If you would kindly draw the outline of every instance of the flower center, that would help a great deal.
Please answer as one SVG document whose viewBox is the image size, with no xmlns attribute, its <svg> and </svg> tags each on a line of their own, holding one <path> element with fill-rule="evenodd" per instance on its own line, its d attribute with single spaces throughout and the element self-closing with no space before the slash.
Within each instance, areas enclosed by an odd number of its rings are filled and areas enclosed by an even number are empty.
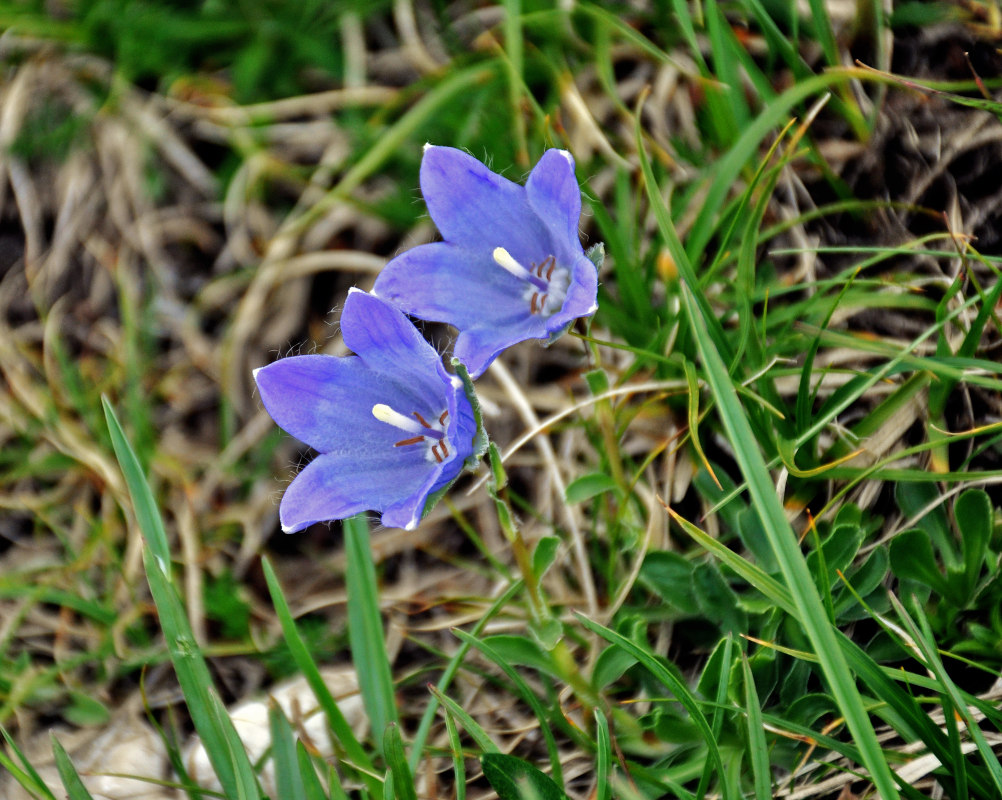
<svg viewBox="0 0 1002 800">
<path fill-rule="evenodd" d="M 444 410 L 434 423 L 429 423 L 420 412 L 414 411 L 411 416 L 405 416 L 384 403 L 373 405 L 372 413 L 375 418 L 398 429 L 415 435 L 394 443 L 395 448 L 422 444 L 426 447 L 425 458 L 440 464 L 452 458 L 448 445 L 448 441 L 445 430 L 448 417 L 448 409 Z"/>
<path fill-rule="evenodd" d="M 569 271 L 557 266 L 555 256 L 551 254 L 538 263 L 530 262 L 530 268 L 523 267 L 505 248 L 497 247 L 492 254 L 495 261 L 498 265 L 527 284 L 522 296 L 529 302 L 530 313 L 548 317 L 560 309 L 565 299 L 570 280 Z"/>
</svg>

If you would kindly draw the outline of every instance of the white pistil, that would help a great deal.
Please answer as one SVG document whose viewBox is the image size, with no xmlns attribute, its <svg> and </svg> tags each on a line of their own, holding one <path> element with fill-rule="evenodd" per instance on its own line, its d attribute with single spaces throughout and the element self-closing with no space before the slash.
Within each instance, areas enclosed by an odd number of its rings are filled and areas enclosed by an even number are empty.
<svg viewBox="0 0 1002 800">
<path fill-rule="evenodd" d="M 373 405 L 372 413 L 375 418 L 380 421 L 391 425 L 401 430 L 414 434 L 423 435 L 427 433 L 427 429 L 416 420 L 399 413 L 387 405 L 381 403 Z"/>
<path fill-rule="evenodd" d="M 541 291 L 545 292 L 548 287 L 548 282 L 538 277 L 519 263 L 507 250 L 502 247 L 496 247 L 493 251 L 492 256 L 497 264 L 518 279 L 528 282 L 535 286 Z"/>
</svg>

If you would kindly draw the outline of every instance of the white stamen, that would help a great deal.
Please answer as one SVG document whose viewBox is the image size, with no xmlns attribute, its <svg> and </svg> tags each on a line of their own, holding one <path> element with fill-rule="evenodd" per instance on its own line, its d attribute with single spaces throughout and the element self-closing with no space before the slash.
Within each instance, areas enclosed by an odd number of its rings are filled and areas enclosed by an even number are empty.
<svg viewBox="0 0 1002 800">
<path fill-rule="evenodd" d="M 427 433 L 426 429 L 415 419 L 405 416 L 396 411 L 387 405 L 383 404 L 375 404 L 372 409 L 372 413 L 375 418 L 380 421 L 391 425 L 399 429 L 410 433 L 422 435 Z"/>
<path fill-rule="evenodd" d="M 523 280 L 527 280 L 531 277 L 531 273 L 514 259 L 508 251 L 502 247 L 496 247 L 492 254 L 496 263 L 514 276 Z"/>
</svg>

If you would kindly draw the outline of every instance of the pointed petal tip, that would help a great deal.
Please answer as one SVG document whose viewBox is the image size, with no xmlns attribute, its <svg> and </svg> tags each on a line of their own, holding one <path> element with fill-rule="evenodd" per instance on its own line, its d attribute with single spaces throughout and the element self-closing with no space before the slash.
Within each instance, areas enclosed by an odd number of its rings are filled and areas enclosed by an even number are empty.
<svg viewBox="0 0 1002 800">
<path fill-rule="evenodd" d="M 258 374 L 265 367 L 259 367 L 252 370 L 252 376 L 256 383 Z"/>
<path fill-rule="evenodd" d="M 423 146 L 423 152 L 426 152 L 431 148 L 435 146 L 431 143 L 426 141 Z"/>
<path fill-rule="evenodd" d="M 562 149 L 558 149 L 557 151 L 573 168 L 574 164 L 574 160 L 573 157 L 569 151 Z"/>
</svg>

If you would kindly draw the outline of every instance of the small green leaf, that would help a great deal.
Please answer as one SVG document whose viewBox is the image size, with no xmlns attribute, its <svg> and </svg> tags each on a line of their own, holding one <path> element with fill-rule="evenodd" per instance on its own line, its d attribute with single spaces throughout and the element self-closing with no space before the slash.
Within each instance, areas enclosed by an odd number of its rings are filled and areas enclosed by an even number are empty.
<svg viewBox="0 0 1002 800">
<path fill-rule="evenodd" d="M 993 514 L 991 501 L 987 493 L 979 489 L 970 489 L 960 495 L 954 504 L 954 514 L 962 545 L 964 567 L 965 589 L 964 593 L 968 598 L 973 593 L 987 556 L 993 521 Z"/>
<path fill-rule="evenodd" d="M 565 496 L 568 504 L 574 504 L 582 502 L 609 491 L 617 491 L 617 485 L 611 476 L 601 473 L 590 473 L 574 480 L 567 486 Z"/>
<path fill-rule="evenodd" d="M 52 745 L 57 769 L 67 793 L 68 800 L 93 800 L 92 796 L 86 788 L 64 749 L 54 735 L 51 735 Z"/>
<path fill-rule="evenodd" d="M 543 650 L 548 652 L 553 650 L 564 634 L 564 630 L 563 625 L 559 619 L 550 618 L 531 625 L 529 629 L 533 639 L 536 641 Z"/>
<path fill-rule="evenodd" d="M 559 549 L 560 543 L 559 537 L 551 536 L 544 536 L 538 542 L 532 556 L 533 572 L 537 580 L 541 578 L 553 563 Z"/>
<path fill-rule="evenodd" d="M 110 719 L 110 713 L 107 707 L 96 698 L 81 692 L 72 692 L 70 698 L 71 702 L 63 714 L 66 720 L 81 727 L 93 726 L 105 724 Z"/>
<path fill-rule="evenodd" d="M 914 529 L 903 532 L 893 539 L 890 545 L 890 567 L 898 578 L 912 580 L 930 588 L 942 596 L 947 590 L 945 579 L 939 570 L 928 534 L 921 530 Z"/>
<path fill-rule="evenodd" d="M 512 635 L 495 635 L 483 638 L 483 642 L 491 648 L 506 662 L 513 665 L 532 667 L 548 673 L 553 671 L 553 662 L 547 653 L 543 651 L 535 641 L 529 637 Z"/>
<path fill-rule="evenodd" d="M 481 765 L 484 775 L 501 800 L 566 800 L 566 795 L 554 781 L 531 764 L 517 757 L 500 753 L 486 753 L 481 756 Z"/>
<path fill-rule="evenodd" d="M 652 551 L 645 557 L 639 576 L 640 581 L 672 606 L 688 615 L 695 615 L 698 611 L 698 604 L 693 595 L 691 579 L 694 565 L 679 554 L 669 551 Z"/>
<path fill-rule="evenodd" d="M 593 395 L 599 395 L 609 390 L 609 381 L 607 373 L 601 369 L 594 369 L 584 374 L 584 379 L 590 390 Z"/>
<path fill-rule="evenodd" d="M 602 689 L 618 679 L 631 667 L 637 663 L 637 659 L 627 652 L 613 645 L 609 645 L 599 655 L 596 661 L 592 677 L 592 684 L 598 689 Z"/>
<path fill-rule="evenodd" d="M 737 596 L 724 579 L 715 562 L 706 562 L 698 565 L 692 570 L 691 585 L 694 596 L 702 614 L 719 626 L 722 631 L 737 636 L 747 631 L 747 614 L 740 608 Z"/>
</svg>

